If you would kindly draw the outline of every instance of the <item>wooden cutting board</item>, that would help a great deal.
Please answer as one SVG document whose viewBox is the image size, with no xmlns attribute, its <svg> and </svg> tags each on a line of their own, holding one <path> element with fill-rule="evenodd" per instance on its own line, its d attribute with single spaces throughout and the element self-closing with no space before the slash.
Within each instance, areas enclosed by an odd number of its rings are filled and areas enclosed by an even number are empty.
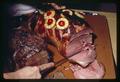
<svg viewBox="0 0 120 82">
<path fill-rule="evenodd" d="M 113 58 L 113 54 L 111 44 L 109 32 L 109 30 L 106 18 L 105 16 L 97 15 L 93 16 L 86 16 L 86 20 L 90 25 L 93 29 L 94 31 L 97 36 L 96 40 L 95 40 L 97 60 L 102 63 L 103 63 L 103 64 L 105 67 L 105 75 L 103 79 L 114 79 L 116 78 L 115 71 L 115 64 Z M 74 79 L 73 72 L 69 69 L 65 70 L 65 68 L 69 67 L 71 64 L 68 60 L 67 62 L 56 68 L 55 70 L 48 74 L 49 75 L 50 75 L 56 72 L 56 71 L 60 71 L 63 72 L 64 76 L 68 79 Z M 55 47 L 49 46 L 47 47 L 51 48 L 54 52 L 54 62 L 56 62 L 64 58 L 65 57 L 62 57 Z"/>
<path fill-rule="evenodd" d="M 95 41 L 96 46 L 97 60 L 103 63 L 105 67 L 105 72 L 106 70 L 105 74 L 104 79 L 114 79 L 116 78 L 115 69 L 115 65 L 112 49 L 110 37 L 108 24 L 107 20 L 105 16 L 97 15 L 95 16 L 86 16 L 86 20 L 90 25 L 93 29 L 95 33 L 97 36 L 96 40 Z"/>
</svg>

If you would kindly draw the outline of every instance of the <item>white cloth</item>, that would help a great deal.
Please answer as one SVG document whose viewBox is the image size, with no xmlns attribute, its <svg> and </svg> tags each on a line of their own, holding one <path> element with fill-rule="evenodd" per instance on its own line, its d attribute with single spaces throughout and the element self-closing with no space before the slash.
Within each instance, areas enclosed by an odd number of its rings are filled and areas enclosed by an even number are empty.
<svg viewBox="0 0 120 82">
<path fill-rule="evenodd" d="M 36 11 L 37 10 L 33 7 L 29 5 L 23 4 L 17 4 L 13 5 L 10 9 L 10 11 L 13 16 L 18 16 L 31 13 Z"/>
</svg>

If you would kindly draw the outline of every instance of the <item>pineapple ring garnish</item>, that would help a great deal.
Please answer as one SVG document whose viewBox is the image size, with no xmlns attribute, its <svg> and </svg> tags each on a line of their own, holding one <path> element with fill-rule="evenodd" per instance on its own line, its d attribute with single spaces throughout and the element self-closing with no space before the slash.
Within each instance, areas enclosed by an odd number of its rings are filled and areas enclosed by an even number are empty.
<svg viewBox="0 0 120 82">
<path fill-rule="evenodd" d="M 59 18 L 56 23 L 57 29 L 63 30 L 64 29 L 68 28 L 69 24 L 69 21 L 65 18 Z"/>
<path fill-rule="evenodd" d="M 79 17 L 84 19 L 85 17 L 78 12 L 75 11 L 75 15 Z"/>
<path fill-rule="evenodd" d="M 61 11 L 64 12 L 69 12 L 69 16 L 70 14 L 72 17 L 73 13 L 72 11 L 68 9 L 64 9 L 64 10 Z"/>
<path fill-rule="evenodd" d="M 56 22 L 55 18 L 50 17 L 46 19 L 45 20 L 45 25 L 44 23 L 45 28 L 50 29 L 54 28 Z"/>
<path fill-rule="evenodd" d="M 45 19 L 50 17 L 54 17 L 55 15 L 55 11 L 54 10 L 51 10 L 47 11 L 44 15 L 44 17 Z"/>
</svg>

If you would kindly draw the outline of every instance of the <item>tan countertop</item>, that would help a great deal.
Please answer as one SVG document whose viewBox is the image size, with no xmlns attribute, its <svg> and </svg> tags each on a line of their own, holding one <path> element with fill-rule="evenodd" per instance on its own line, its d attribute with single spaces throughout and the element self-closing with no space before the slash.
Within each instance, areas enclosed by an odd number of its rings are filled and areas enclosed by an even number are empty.
<svg viewBox="0 0 120 82">
<path fill-rule="evenodd" d="M 81 10 L 75 10 L 78 11 L 84 11 L 82 12 L 86 11 L 84 12 L 90 12 L 99 13 L 101 15 L 107 16 L 106 17 L 108 21 L 109 30 L 110 34 L 111 42 L 112 46 L 113 54 L 115 60 L 116 66 L 117 64 L 117 56 L 116 51 L 117 53 L 116 44 L 116 40 L 117 34 L 116 36 L 117 33 L 116 26 L 117 28 L 116 23 L 116 13 L 110 12 L 101 12 L 95 11 Z"/>
<path fill-rule="evenodd" d="M 112 45 L 113 53 L 115 60 L 116 65 L 117 63 L 117 57 L 116 50 L 117 52 L 116 47 L 116 35 L 117 37 L 116 33 L 117 35 L 116 24 L 116 13 L 106 13 L 108 12 L 104 13 L 106 12 L 101 12 L 101 14 L 105 15 L 107 17 L 109 28 L 111 40 Z"/>
<path fill-rule="evenodd" d="M 117 52 L 116 47 L 116 40 L 117 34 L 116 36 L 117 33 L 116 26 L 117 28 L 116 23 L 116 13 L 102 12 L 99 13 L 102 14 L 106 16 L 108 21 L 109 28 L 110 36 L 112 45 L 113 55 L 115 60 L 116 66 L 117 64 L 117 57 L 116 50 Z"/>
</svg>

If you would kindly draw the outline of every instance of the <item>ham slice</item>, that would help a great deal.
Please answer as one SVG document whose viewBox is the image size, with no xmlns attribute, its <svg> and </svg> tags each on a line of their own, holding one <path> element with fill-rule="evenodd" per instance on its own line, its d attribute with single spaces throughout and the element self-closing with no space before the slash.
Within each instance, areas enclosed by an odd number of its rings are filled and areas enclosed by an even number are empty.
<svg viewBox="0 0 120 82">
<path fill-rule="evenodd" d="M 94 49 L 95 48 L 94 45 L 90 45 L 90 44 L 86 46 L 80 51 L 82 52 L 80 52 L 75 55 L 74 55 L 68 59 L 70 60 L 77 63 L 83 67 L 85 67 L 90 63 L 94 61 L 96 57 L 96 53 Z"/>
<path fill-rule="evenodd" d="M 83 47 L 85 47 L 86 44 L 92 44 L 92 35 L 88 35 L 86 34 L 84 35 L 79 36 L 81 37 L 76 38 L 70 42 L 68 44 L 66 47 L 66 56 L 70 56 L 78 52 L 80 52 Z"/>
<path fill-rule="evenodd" d="M 77 79 L 102 79 L 104 75 L 105 72 L 104 67 L 103 65 L 96 60 L 95 61 L 88 66 L 89 67 L 83 68 L 82 67 L 78 65 L 74 65 L 70 67 L 74 74 L 74 77 Z"/>
</svg>

